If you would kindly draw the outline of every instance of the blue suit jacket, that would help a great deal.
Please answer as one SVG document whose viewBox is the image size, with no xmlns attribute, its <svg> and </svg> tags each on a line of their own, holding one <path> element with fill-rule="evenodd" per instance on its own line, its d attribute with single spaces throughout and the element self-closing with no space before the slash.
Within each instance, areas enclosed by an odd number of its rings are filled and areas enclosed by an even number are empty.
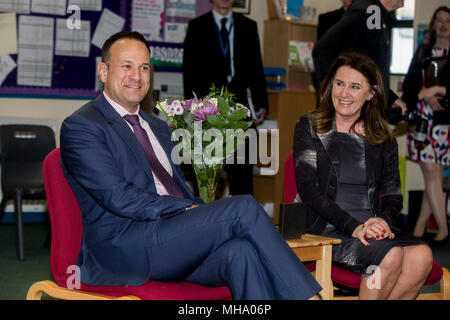
<svg viewBox="0 0 450 320">
<path fill-rule="evenodd" d="M 150 166 L 139 143 L 126 123 L 101 94 L 94 100 L 81 107 L 64 121 L 61 130 L 61 160 L 64 173 L 78 201 L 83 214 L 83 233 L 81 249 L 77 263 L 80 268 L 82 283 L 97 285 L 139 285 L 145 283 L 149 278 L 150 271 L 148 253 L 156 239 L 151 222 L 173 214 L 184 212 L 185 208 L 200 202 L 185 184 L 185 180 L 179 166 L 174 165 L 170 159 L 173 146 L 171 139 L 171 132 L 166 123 L 140 110 L 140 115 L 148 122 L 172 165 L 173 177 L 183 192 L 185 199 L 168 196 L 162 196 L 157 194 Z"/>
</svg>

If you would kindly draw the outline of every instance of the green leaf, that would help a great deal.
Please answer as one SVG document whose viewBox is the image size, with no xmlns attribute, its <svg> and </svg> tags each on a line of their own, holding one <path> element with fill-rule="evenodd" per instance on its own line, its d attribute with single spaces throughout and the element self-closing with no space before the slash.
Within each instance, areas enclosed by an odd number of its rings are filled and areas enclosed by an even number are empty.
<svg viewBox="0 0 450 320">
<path fill-rule="evenodd" d="M 239 129 L 243 129 L 244 130 L 248 128 L 252 125 L 252 121 L 240 121 L 232 124 L 231 128 L 235 130 Z"/>
<path fill-rule="evenodd" d="M 208 115 L 206 119 L 207 122 L 214 127 L 219 128 L 224 128 L 226 124 L 226 122 L 222 115 Z"/>
<path fill-rule="evenodd" d="M 219 111 L 222 116 L 226 117 L 229 115 L 230 109 L 229 105 L 225 99 L 223 97 L 219 96 L 217 97 L 218 103 L 218 107 Z"/>
<path fill-rule="evenodd" d="M 185 111 L 183 114 L 183 119 L 185 123 L 189 126 L 193 124 L 194 120 L 194 114 L 189 111 Z"/>
<path fill-rule="evenodd" d="M 243 119 L 247 117 L 247 109 L 241 108 L 237 108 L 239 109 L 234 110 L 228 117 L 229 120 L 234 121 L 238 121 Z"/>
</svg>

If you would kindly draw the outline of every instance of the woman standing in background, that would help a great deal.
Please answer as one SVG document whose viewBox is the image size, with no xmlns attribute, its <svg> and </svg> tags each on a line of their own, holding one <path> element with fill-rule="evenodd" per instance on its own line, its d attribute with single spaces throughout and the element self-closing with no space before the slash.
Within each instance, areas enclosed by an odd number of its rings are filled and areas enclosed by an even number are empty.
<svg viewBox="0 0 450 320">
<path fill-rule="evenodd" d="M 424 177 L 425 187 L 421 208 L 413 234 L 418 237 L 423 237 L 426 224 L 432 212 L 438 227 L 438 232 L 430 245 L 439 246 L 445 245 L 448 241 L 448 231 L 445 201 L 445 195 L 442 189 L 443 169 L 450 166 L 449 142 L 450 122 L 450 111 L 448 107 L 449 89 L 449 73 L 450 65 L 448 61 L 450 29 L 450 9 L 443 5 L 434 12 L 429 25 L 429 39 L 427 43 L 421 45 L 416 51 L 405 79 L 403 87 L 403 100 L 408 104 L 408 109 L 428 120 L 428 135 L 423 144 L 415 143 L 412 133 L 408 133 L 407 142 L 407 158 L 418 162 Z M 431 67 L 440 69 L 434 74 L 439 77 L 432 77 L 435 83 L 430 83 L 428 75 Z"/>
</svg>

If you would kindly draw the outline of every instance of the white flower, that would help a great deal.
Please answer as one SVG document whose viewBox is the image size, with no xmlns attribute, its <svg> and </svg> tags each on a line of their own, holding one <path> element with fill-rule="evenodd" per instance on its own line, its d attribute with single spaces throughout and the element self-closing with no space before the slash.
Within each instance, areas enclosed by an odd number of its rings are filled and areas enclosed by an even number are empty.
<svg viewBox="0 0 450 320">
<path fill-rule="evenodd" d="M 216 107 L 218 104 L 218 99 L 216 98 L 211 98 L 207 101 L 210 103 L 215 105 Z"/>
<path fill-rule="evenodd" d="M 167 112 L 168 106 L 167 99 L 163 100 L 165 101 L 158 102 L 156 105 L 156 108 L 161 111 Z"/>
<path fill-rule="evenodd" d="M 191 104 L 191 111 L 193 114 L 195 110 L 199 108 L 203 107 L 203 103 L 202 102 L 198 103 L 195 102 Z"/>
</svg>

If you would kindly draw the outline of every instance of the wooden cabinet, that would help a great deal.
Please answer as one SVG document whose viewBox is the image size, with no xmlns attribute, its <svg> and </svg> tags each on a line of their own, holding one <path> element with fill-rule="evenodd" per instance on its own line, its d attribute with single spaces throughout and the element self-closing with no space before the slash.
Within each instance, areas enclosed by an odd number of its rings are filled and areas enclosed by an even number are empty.
<svg viewBox="0 0 450 320">
<path fill-rule="evenodd" d="M 278 172 L 274 175 L 263 175 L 255 174 L 253 179 L 254 183 L 254 198 L 260 202 L 270 202 L 274 204 L 273 219 L 275 223 L 278 223 L 279 204 L 283 202 L 283 185 L 284 163 L 286 157 L 293 148 L 293 141 L 295 126 L 298 120 L 301 116 L 314 110 L 316 102 L 315 94 L 311 92 L 303 92 L 283 90 L 268 90 L 269 110 L 268 120 L 275 120 L 278 122 L 279 142 L 279 150 L 278 154 L 269 156 L 275 157 L 279 165 Z"/>
<path fill-rule="evenodd" d="M 306 88 L 313 84 L 312 72 L 308 71 L 303 71 L 288 66 L 289 56 L 289 41 L 293 40 L 311 42 L 316 42 L 317 36 L 317 23 L 294 20 L 267 20 L 264 24 L 264 44 L 263 55 L 264 67 L 273 67 L 282 68 L 287 71 L 287 75 L 285 81 L 287 88 Z"/>
<path fill-rule="evenodd" d="M 312 72 L 303 71 L 289 67 L 289 41 L 293 40 L 311 42 L 315 42 L 317 37 L 317 24 L 303 21 L 274 19 L 265 21 L 264 28 L 264 42 L 263 55 L 264 67 L 284 68 L 287 72 L 286 78 L 282 79 L 291 90 L 268 90 L 269 108 L 268 120 L 276 120 L 279 136 L 279 153 L 271 156 L 278 160 L 279 167 L 277 173 L 273 175 L 254 174 L 254 197 L 260 202 L 266 202 L 273 203 L 273 221 L 278 224 L 279 206 L 283 201 L 283 186 L 284 164 L 286 157 L 293 148 L 293 144 L 295 125 L 301 116 L 314 110 L 316 105 L 316 93 L 305 89 L 313 84 Z"/>
</svg>

